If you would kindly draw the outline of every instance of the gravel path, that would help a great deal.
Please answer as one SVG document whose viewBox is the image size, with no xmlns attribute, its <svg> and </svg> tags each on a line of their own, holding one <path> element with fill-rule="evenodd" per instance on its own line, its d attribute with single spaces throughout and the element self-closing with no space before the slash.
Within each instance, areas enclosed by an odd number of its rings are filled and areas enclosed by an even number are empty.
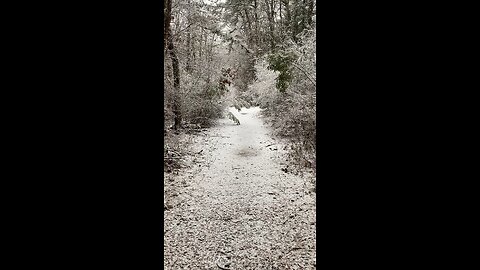
<svg viewBox="0 0 480 270">
<path fill-rule="evenodd" d="M 206 136 L 195 136 L 195 142 L 191 147 L 191 152 L 198 153 L 191 162 L 195 165 L 176 176 L 168 175 L 165 184 L 165 200 L 168 208 L 164 211 L 164 269 L 316 269 L 316 253 L 315 194 L 308 179 L 285 173 L 281 170 L 282 164 L 283 146 L 271 137 L 260 116 L 260 108 L 241 109 L 242 111 L 230 110 L 240 121 L 242 125 L 236 125 L 228 119 L 222 119 L 217 126 L 208 130 Z"/>
</svg>

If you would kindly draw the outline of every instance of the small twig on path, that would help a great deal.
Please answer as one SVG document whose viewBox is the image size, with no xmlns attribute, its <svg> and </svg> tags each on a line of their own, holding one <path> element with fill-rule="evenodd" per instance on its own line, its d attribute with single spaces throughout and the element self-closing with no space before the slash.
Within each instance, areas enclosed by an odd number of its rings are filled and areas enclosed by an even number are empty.
<svg viewBox="0 0 480 270">
<path fill-rule="evenodd" d="M 217 260 L 216 264 L 220 269 L 227 270 L 231 270 L 231 268 L 226 268 L 219 265 L 218 261 Z"/>
<path fill-rule="evenodd" d="M 286 254 L 288 254 L 292 251 L 296 250 L 305 249 L 302 247 L 294 247 L 290 249 Z"/>
</svg>

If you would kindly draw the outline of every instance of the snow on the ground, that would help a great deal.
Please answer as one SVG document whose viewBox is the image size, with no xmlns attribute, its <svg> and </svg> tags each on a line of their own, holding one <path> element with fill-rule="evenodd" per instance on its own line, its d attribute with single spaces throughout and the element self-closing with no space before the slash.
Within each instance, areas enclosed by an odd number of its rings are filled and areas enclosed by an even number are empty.
<svg viewBox="0 0 480 270">
<path fill-rule="evenodd" d="M 228 109 L 238 118 L 241 124 L 237 125 L 228 119 L 222 119 L 203 136 L 196 136 L 196 143 L 191 146 L 191 153 L 199 153 L 192 162 L 192 166 L 177 176 L 168 175 L 165 184 L 167 210 L 164 211 L 164 269 L 316 269 L 316 253 L 315 195 L 309 181 L 299 176 L 284 173 L 281 169 L 282 163 L 283 147 L 269 135 L 269 129 L 262 121 L 258 107 L 238 111 L 233 108 Z"/>
</svg>

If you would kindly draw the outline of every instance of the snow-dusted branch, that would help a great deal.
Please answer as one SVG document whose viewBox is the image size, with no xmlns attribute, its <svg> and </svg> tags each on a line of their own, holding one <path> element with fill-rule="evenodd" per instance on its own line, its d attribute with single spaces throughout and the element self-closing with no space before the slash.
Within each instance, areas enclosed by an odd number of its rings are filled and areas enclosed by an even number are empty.
<svg viewBox="0 0 480 270">
<path fill-rule="evenodd" d="M 292 63 L 294 67 L 295 67 L 304 73 L 305 75 L 316 88 L 316 86 L 315 79 L 314 81 L 311 77 L 306 71 L 296 64 L 294 63 Z"/>
</svg>

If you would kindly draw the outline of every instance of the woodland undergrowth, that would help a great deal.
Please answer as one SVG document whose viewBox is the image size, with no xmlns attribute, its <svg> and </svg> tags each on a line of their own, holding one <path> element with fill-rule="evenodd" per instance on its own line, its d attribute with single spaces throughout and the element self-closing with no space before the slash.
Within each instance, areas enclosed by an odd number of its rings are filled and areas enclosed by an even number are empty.
<svg viewBox="0 0 480 270">
<path fill-rule="evenodd" d="M 266 56 L 256 64 L 257 76 L 256 82 L 249 86 L 248 92 L 252 99 L 256 100 L 259 106 L 264 109 L 263 113 L 273 130 L 274 135 L 285 139 L 288 143 L 288 157 L 294 172 L 302 172 L 308 168 L 316 173 L 316 53 L 315 49 L 316 37 L 315 29 L 304 32 L 297 43 L 291 42 L 286 44 L 283 49 Z"/>
<path fill-rule="evenodd" d="M 238 109 L 243 107 L 260 106 L 275 135 L 286 140 L 288 144 L 288 158 L 292 165 L 289 170 L 299 172 L 306 170 L 316 171 L 316 32 L 315 28 L 316 8 L 314 1 L 284 0 L 261 1 L 231 0 L 210 3 L 192 0 L 166 0 L 166 7 L 164 11 L 164 57 L 164 153 L 166 169 L 171 170 L 181 166 L 182 149 L 186 146 L 182 139 L 182 134 L 194 133 L 214 125 L 217 119 L 228 116 L 226 108 L 232 106 Z"/>
</svg>

